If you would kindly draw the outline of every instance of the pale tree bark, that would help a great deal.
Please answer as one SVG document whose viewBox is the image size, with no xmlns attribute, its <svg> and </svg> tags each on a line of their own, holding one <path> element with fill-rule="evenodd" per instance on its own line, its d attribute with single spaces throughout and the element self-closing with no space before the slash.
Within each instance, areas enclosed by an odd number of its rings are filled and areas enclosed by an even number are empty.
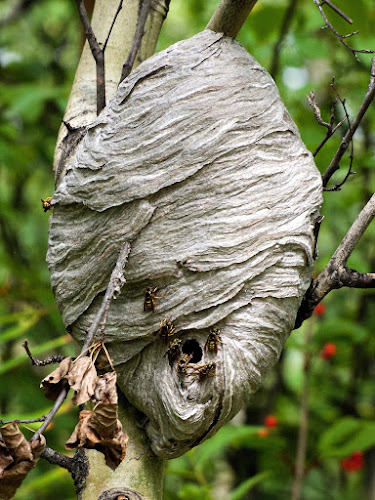
<svg viewBox="0 0 375 500">
<path fill-rule="evenodd" d="M 86 40 L 76 73 L 63 121 L 68 125 L 61 125 L 55 150 L 54 165 L 56 185 L 63 175 L 75 151 L 75 142 L 79 142 L 82 136 L 79 132 L 95 120 L 96 116 L 97 97 L 96 90 L 96 68 L 95 61 L 87 41 Z M 116 92 L 120 79 L 122 69 L 131 48 L 137 24 L 141 4 L 141 0 L 124 0 L 123 5 L 116 19 L 105 49 L 105 86 L 107 103 L 111 100 Z M 143 38 L 133 66 L 133 69 L 154 53 L 161 27 L 168 11 L 169 0 L 153 0 L 146 23 Z M 100 45 L 104 45 L 121 0 L 96 0 L 91 23 L 96 38 Z M 72 140 L 68 142 L 64 141 L 68 134 L 67 126 L 72 128 Z"/>
<path fill-rule="evenodd" d="M 146 436 L 143 430 L 139 429 L 135 423 L 134 410 L 125 400 L 119 398 L 119 418 L 130 437 L 125 458 L 114 472 L 106 465 L 103 454 L 95 450 L 87 450 L 87 455 L 89 468 L 86 485 L 82 495 L 82 500 L 90 500 L 97 499 L 107 491 L 112 489 L 116 490 L 117 497 L 123 489 L 129 488 L 138 492 L 148 500 L 158 500 L 162 498 L 163 487 L 164 465 L 165 461 L 157 458 L 151 450 Z M 136 496 L 132 498 L 127 491 L 130 500 L 137 500 Z"/>
<path fill-rule="evenodd" d="M 127 451 L 127 456 L 119 467 L 114 472 L 105 464 L 102 454 L 93 450 L 88 450 L 84 466 L 80 468 L 81 477 L 75 483 L 80 486 L 77 492 L 79 498 L 93 500 L 104 494 L 103 498 L 112 498 L 110 493 L 106 496 L 105 491 L 115 488 L 132 500 L 143 498 L 125 489 L 137 490 L 149 500 L 159 500 L 162 496 L 163 475 L 164 461 L 156 457 L 151 450 L 144 433 L 135 424 L 131 406 L 122 400 L 123 404 L 119 411 L 123 427 L 131 436 Z M 97 96 L 96 63 L 86 40 L 77 70 L 63 121 L 58 136 L 55 152 L 54 165 L 56 185 L 63 176 L 86 129 L 96 119 Z M 105 87 L 107 104 L 113 97 L 119 84 L 122 68 L 131 49 L 143 0 L 124 0 L 121 9 L 116 16 L 121 0 L 96 0 L 91 22 L 92 29 L 101 47 L 106 41 L 114 19 L 116 17 L 105 51 Z M 152 0 L 141 43 L 134 62 L 133 69 L 154 53 L 161 27 L 168 11 L 169 0 Z M 70 133 L 71 139 L 67 140 Z"/>
</svg>

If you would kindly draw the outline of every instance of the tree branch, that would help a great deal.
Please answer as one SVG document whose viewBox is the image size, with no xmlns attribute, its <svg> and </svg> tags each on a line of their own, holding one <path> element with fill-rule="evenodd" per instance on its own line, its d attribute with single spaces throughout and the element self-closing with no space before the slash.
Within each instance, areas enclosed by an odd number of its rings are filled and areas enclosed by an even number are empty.
<svg viewBox="0 0 375 500">
<path fill-rule="evenodd" d="M 65 386 L 61 391 L 54 403 L 53 407 L 51 409 L 45 416 L 46 417 L 43 423 L 32 437 L 33 440 L 39 440 L 40 436 L 45 430 L 51 422 L 55 415 L 56 414 L 66 398 L 69 391 L 69 386 Z"/>
<path fill-rule="evenodd" d="M 206 27 L 207 29 L 235 38 L 247 18 L 247 17 L 257 2 L 257 0 L 222 0 L 220 4 L 214 13 Z"/>
<path fill-rule="evenodd" d="M 321 2 L 318 0 L 312 0 L 317 6 L 325 22 L 325 28 L 329 28 L 343 45 L 349 50 L 351 51 L 354 56 L 358 59 L 357 56 L 358 53 L 367 53 L 365 54 L 375 53 L 375 51 L 371 50 L 363 49 L 355 49 L 345 42 L 345 39 L 353 36 L 354 35 L 358 34 L 358 31 L 351 33 L 347 35 L 342 35 L 339 33 L 337 31 L 328 19 L 324 11 L 322 5 L 326 4 L 330 7 L 348 22 L 350 23 L 351 19 L 347 16 L 331 2 L 324 0 Z"/>
<path fill-rule="evenodd" d="M 4 420 L 0 420 L 0 425 L 5 425 L 9 423 L 19 424 L 20 423 L 28 424 L 30 423 L 43 422 L 46 418 L 45 414 L 41 417 L 32 419 L 22 419 Z"/>
<path fill-rule="evenodd" d="M 279 70 L 280 55 L 282 46 L 285 38 L 288 32 L 293 19 L 294 15 L 296 11 L 298 0 L 291 0 L 285 14 L 278 39 L 274 47 L 270 73 L 273 78 L 275 79 Z"/>
<path fill-rule="evenodd" d="M 322 4 L 326 4 L 328 6 L 344 19 L 346 21 L 350 24 L 353 24 L 353 20 L 350 18 L 342 11 L 335 5 L 329 0 L 322 0 Z"/>
<path fill-rule="evenodd" d="M 107 37 L 103 46 L 103 53 L 105 52 L 107 45 L 108 42 L 114 26 L 117 18 L 122 8 L 123 0 L 120 0 L 117 10 L 113 18 L 110 28 L 108 32 Z"/>
<path fill-rule="evenodd" d="M 144 29 L 147 18 L 150 10 L 151 4 L 151 0 L 144 0 L 140 9 L 139 17 L 137 23 L 136 29 L 133 40 L 131 48 L 127 59 L 123 66 L 120 80 L 120 84 L 130 73 L 132 68 L 138 51 L 141 44 L 142 38 L 145 33 Z"/>
<path fill-rule="evenodd" d="M 71 471 L 74 462 L 74 458 L 71 458 L 47 446 L 46 446 L 42 452 L 41 457 L 45 459 L 53 465 L 57 465 L 70 471 Z"/>
<path fill-rule="evenodd" d="M 95 334 L 101 323 L 104 330 L 111 301 L 120 291 L 125 281 L 123 274 L 123 270 L 131 248 L 129 243 L 125 242 L 122 247 L 114 269 L 112 272 L 103 300 L 98 312 L 95 317 L 93 322 L 88 331 L 86 339 L 82 347 L 80 354 L 85 354 L 92 342 Z M 31 439 L 39 439 L 40 436 L 48 426 L 64 401 L 69 391 L 69 386 L 65 386 L 61 391 L 51 409 L 45 416 L 46 417 L 43 423 Z"/>
<path fill-rule="evenodd" d="M 91 26 L 86 9 L 85 8 L 83 0 L 75 0 L 76 2 L 79 14 L 83 27 L 85 36 L 89 44 L 91 52 L 95 60 L 96 64 L 97 95 L 97 114 L 99 114 L 106 104 L 105 81 L 104 50 L 101 49 Z M 117 18 L 118 11 L 116 15 Z"/>
<path fill-rule="evenodd" d="M 375 216 L 375 193 L 367 203 L 358 216 L 338 247 L 331 260 L 335 262 L 339 267 L 345 265 L 352 252 L 367 228 Z"/>
<path fill-rule="evenodd" d="M 316 119 L 319 124 L 324 127 L 328 129 L 325 137 L 317 147 L 313 153 L 314 158 L 329 139 L 341 126 L 348 118 L 346 115 L 336 126 L 334 126 L 335 114 L 335 110 L 336 100 L 333 101 L 331 108 L 330 122 L 324 122 L 321 116 L 321 111 L 315 100 L 315 94 L 313 90 L 307 97 L 309 104 L 312 108 Z"/>
<path fill-rule="evenodd" d="M 56 355 L 49 357 L 44 360 L 39 360 L 33 357 L 30 350 L 28 346 L 28 341 L 26 338 L 22 343 L 22 345 L 31 361 L 32 365 L 41 366 L 45 366 L 49 364 L 58 363 L 60 363 L 64 358 L 65 360 L 65 356 L 61 355 Z"/>
<path fill-rule="evenodd" d="M 372 61 L 369 86 L 361 106 L 356 116 L 344 137 L 343 138 L 337 151 L 326 171 L 322 176 L 323 182 L 323 186 L 326 187 L 328 182 L 334 173 L 340 168 L 339 163 L 350 143 L 352 138 L 372 101 L 375 96 L 375 56 Z"/>
<path fill-rule="evenodd" d="M 352 169 L 354 157 L 354 151 L 353 136 L 350 141 L 350 147 L 351 149 L 349 157 L 349 167 L 347 172 L 343 180 L 337 184 L 332 188 L 329 189 L 325 186 L 322 188 L 326 191 L 339 191 L 351 175 L 353 174 Z M 346 101 L 342 99 L 339 93 L 334 84 L 334 77 L 331 86 L 334 90 L 343 108 L 348 125 L 348 130 L 352 129 L 351 128 L 351 124 L 349 114 L 346 105 Z"/>
<path fill-rule="evenodd" d="M 88 331 L 86 339 L 81 350 L 81 354 L 87 351 L 93 340 L 94 336 L 101 324 L 102 330 L 105 326 L 111 301 L 120 292 L 121 288 L 125 282 L 125 279 L 123 275 L 123 270 L 131 249 L 130 243 L 125 242 L 122 247 L 117 261 L 115 267 L 112 272 L 109 283 L 107 288 L 101 305 L 95 317 L 93 322 Z"/>
<path fill-rule="evenodd" d="M 371 222 L 375 217 L 375 194 L 373 194 L 341 242 L 325 268 L 311 284 L 305 295 L 298 312 L 296 321 L 295 328 L 299 328 L 305 319 L 310 317 L 315 307 L 331 290 L 340 288 L 345 286 L 355 288 L 375 288 L 375 273 L 360 273 L 354 270 L 347 268 L 346 264 L 352 252 L 367 228 Z"/>
</svg>

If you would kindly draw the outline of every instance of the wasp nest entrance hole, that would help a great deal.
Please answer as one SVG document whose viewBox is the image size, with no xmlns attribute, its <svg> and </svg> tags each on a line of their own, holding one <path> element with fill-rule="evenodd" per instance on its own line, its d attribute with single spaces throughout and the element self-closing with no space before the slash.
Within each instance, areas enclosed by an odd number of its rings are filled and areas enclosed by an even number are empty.
<svg viewBox="0 0 375 500">
<path fill-rule="evenodd" d="M 182 347 L 182 352 L 189 355 L 193 355 L 189 362 L 192 363 L 197 363 L 202 360 L 202 356 L 203 354 L 202 349 L 199 344 L 195 339 L 190 339 L 186 341 Z"/>
</svg>

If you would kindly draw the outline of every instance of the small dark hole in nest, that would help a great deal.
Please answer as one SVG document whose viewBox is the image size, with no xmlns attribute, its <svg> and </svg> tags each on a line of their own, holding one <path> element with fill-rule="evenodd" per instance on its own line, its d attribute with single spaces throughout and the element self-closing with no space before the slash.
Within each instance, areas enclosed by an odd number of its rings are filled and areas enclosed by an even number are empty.
<svg viewBox="0 0 375 500">
<path fill-rule="evenodd" d="M 186 341 L 182 347 L 182 352 L 187 354 L 191 354 L 192 358 L 190 359 L 189 363 L 196 363 L 200 361 L 201 361 L 203 353 L 201 348 L 199 344 L 196 340 L 192 339 L 190 339 Z"/>
</svg>

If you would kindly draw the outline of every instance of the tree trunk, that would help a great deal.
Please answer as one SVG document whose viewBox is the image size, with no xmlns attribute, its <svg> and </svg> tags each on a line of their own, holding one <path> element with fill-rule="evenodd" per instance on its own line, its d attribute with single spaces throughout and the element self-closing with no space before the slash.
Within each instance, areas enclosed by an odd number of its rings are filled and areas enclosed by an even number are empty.
<svg viewBox="0 0 375 500">
<path fill-rule="evenodd" d="M 107 103 L 112 99 L 117 90 L 123 65 L 126 60 L 132 44 L 142 0 L 124 0 L 122 8 L 117 17 L 105 50 L 105 84 Z M 88 43 L 86 40 L 76 73 L 66 110 L 64 116 L 64 122 L 74 129 L 84 128 L 94 121 L 96 114 L 97 97 L 96 92 L 96 65 Z M 169 0 L 153 0 L 145 27 L 145 32 L 133 68 L 152 55 L 156 46 L 162 24 L 168 12 Z M 94 33 L 100 45 L 104 44 L 119 5 L 119 0 L 96 0 L 91 22 Z M 54 158 L 54 166 L 56 185 L 63 176 L 74 154 L 78 142 L 73 140 L 66 140 L 69 134 L 67 126 L 62 124 L 59 131 Z"/>
<path fill-rule="evenodd" d="M 135 426 L 134 411 L 128 402 L 120 398 L 119 405 L 119 417 L 125 430 L 130 435 L 126 458 L 114 472 L 106 465 L 102 454 L 94 450 L 86 450 L 89 465 L 85 489 L 78 494 L 81 499 L 95 500 L 108 489 L 116 488 L 116 497 L 124 491 L 120 489 L 128 488 L 139 491 L 148 500 L 160 500 L 162 496 L 164 461 L 157 458 L 151 450 L 144 432 Z M 96 117 L 96 65 L 88 43 L 86 40 L 76 73 L 70 96 L 63 120 L 68 126 L 63 124 L 60 129 L 55 150 L 54 166 L 56 183 L 62 178 L 75 152 L 76 147 L 83 135 L 78 134 L 78 139 L 74 132 L 84 130 Z M 105 83 L 107 104 L 116 92 L 120 79 L 122 67 L 126 60 L 133 42 L 142 0 L 125 0 L 115 22 L 105 50 Z M 168 12 L 169 0 L 153 0 L 146 22 L 144 35 L 134 63 L 133 68 L 152 55 L 155 49 L 162 24 Z M 120 2 L 116 0 L 96 0 L 91 22 L 95 36 L 101 46 L 105 43 L 109 31 Z M 129 500 L 133 500 L 141 497 L 124 490 Z M 74 136 L 72 140 L 67 140 L 70 133 Z M 112 498 L 104 494 L 102 498 Z"/>
<path fill-rule="evenodd" d="M 138 491 L 148 500 L 161 500 L 163 491 L 164 461 L 155 456 L 150 447 L 144 432 L 135 424 L 134 409 L 123 397 L 119 397 L 119 418 L 129 437 L 126 456 L 114 472 L 105 464 L 104 455 L 96 450 L 86 450 L 87 457 L 89 462 L 89 468 L 85 490 L 82 493 L 81 500 L 95 500 L 107 490 L 115 489 L 118 496 L 121 489 L 128 488 Z"/>
</svg>

